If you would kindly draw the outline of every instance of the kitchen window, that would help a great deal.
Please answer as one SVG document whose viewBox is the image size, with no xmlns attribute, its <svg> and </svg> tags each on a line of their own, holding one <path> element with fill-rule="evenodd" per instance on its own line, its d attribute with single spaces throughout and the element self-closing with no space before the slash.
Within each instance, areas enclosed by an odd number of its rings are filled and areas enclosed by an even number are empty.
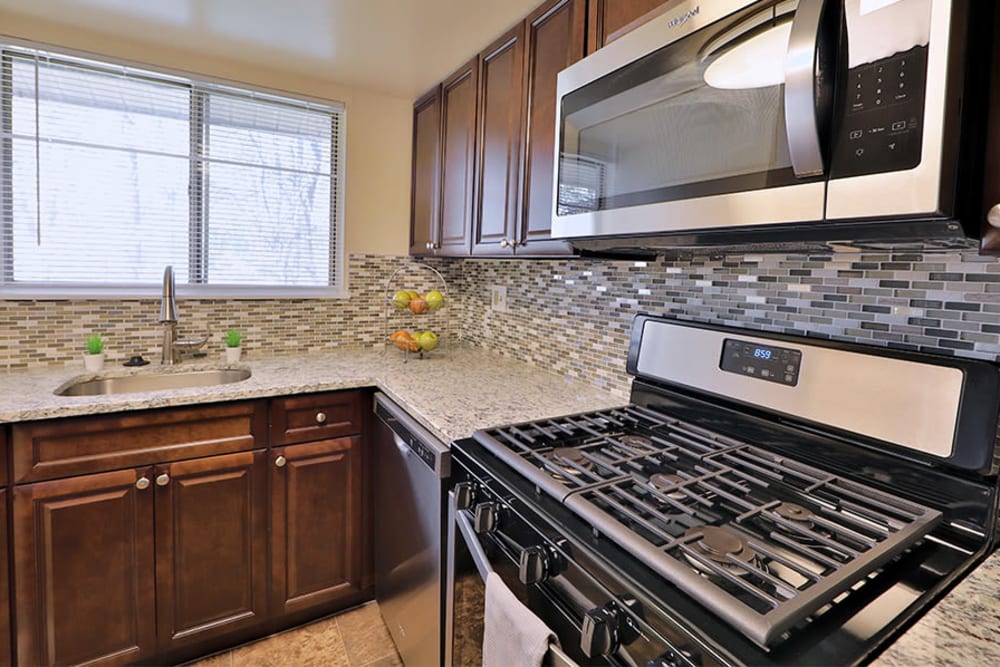
<svg viewBox="0 0 1000 667">
<path fill-rule="evenodd" d="M 180 293 L 192 296 L 335 296 L 343 293 L 342 186 L 344 111 L 341 105 L 295 99 L 20 46 L 0 47 L 0 165 L 2 217 L 0 232 L 0 297 L 149 295 L 158 289 L 165 265 L 173 265 Z"/>
</svg>

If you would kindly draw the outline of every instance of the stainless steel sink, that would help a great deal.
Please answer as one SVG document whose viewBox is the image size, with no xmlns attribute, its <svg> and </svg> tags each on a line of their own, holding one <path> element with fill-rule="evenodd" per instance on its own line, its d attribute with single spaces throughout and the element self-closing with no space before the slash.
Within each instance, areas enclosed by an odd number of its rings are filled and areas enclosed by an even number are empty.
<svg viewBox="0 0 1000 667">
<path fill-rule="evenodd" d="M 61 396 L 86 396 L 116 394 L 219 385 L 243 381 L 251 377 L 251 371 L 247 369 L 215 369 L 182 372 L 154 373 L 114 377 L 98 378 L 69 383 L 58 388 L 54 393 Z"/>
</svg>

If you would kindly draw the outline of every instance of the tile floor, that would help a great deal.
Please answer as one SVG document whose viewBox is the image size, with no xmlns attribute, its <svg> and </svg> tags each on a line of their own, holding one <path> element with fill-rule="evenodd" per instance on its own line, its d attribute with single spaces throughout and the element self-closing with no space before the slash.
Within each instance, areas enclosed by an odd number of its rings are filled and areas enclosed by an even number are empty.
<svg viewBox="0 0 1000 667">
<path fill-rule="evenodd" d="M 335 616 L 259 640 L 253 643 L 187 665 L 187 667 L 275 667 L 292 665 L 299 667 L 402 667 L 402 662 L 383 622 L 376 603 L 370 602 L 362 606 Z"/>
</svg>

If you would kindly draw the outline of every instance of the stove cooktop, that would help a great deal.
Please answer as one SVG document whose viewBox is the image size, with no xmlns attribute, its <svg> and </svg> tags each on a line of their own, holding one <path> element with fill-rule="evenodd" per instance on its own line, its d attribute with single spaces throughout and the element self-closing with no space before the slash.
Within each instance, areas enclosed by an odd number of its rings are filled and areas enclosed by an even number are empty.
<svg viewBox="0 0 1000 667">
<path fill-rule="evenodd" d="M 630 406 L 478 431 L 474 438 L 543 491 L 559 501 L 599 532 L 638 557 L 643 563 L 686 592 L 762 647 L 773 644 L 789 629 L 868 580 L 881 567 L 920 540 L 942 519 L 937 511 L 647 407 Z"/>
</svg>

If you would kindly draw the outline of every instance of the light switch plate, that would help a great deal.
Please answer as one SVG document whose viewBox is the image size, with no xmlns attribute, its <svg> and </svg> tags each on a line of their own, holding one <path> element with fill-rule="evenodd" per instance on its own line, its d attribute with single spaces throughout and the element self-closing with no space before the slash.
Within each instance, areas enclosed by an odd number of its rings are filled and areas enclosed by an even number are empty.
<svg viewBox="0 0 1000 667">
<path fill-rule="evenodd" d="M 507 291 L 505 286 L 494 285 L 489 287 L 490 297 L 490 310 L 498 312 L 508 312 L 507 301 Z"/>
</svg>

